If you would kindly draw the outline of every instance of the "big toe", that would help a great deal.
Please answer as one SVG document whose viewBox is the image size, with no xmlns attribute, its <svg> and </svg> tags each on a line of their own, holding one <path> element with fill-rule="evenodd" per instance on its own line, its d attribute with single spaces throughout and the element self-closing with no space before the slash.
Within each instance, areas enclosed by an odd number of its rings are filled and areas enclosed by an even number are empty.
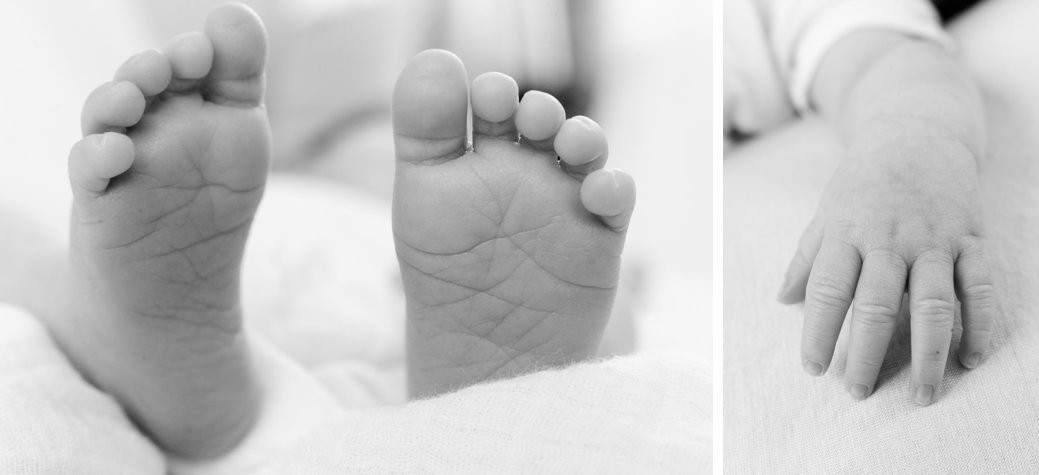
<svg viewBox="0 0 1039 475">
<path fill-rule="evenodd" d="M 467 75 L 462 62 L 452 53 L 442 50 L 427 50 L 414 57 L 400 75 L 394 89 L 393 98 L 393 124 L 397 160 L 407 162 L 456 158 L 464 153 L 465 149 L 468 102 Z"/>
<path fill-rule="evenodd" d="M 207 18 L 204 30 L 213 45 L 213 63 L 211 71 L 203 83 L 203 92 L 208 100 L 216 102 L 234 102 L 252 105 L 259 104 L 262 100 L 264 89 L 264 70 L 266 55 L 267 34 L 262 22 L 255 12 L 246 6 L 238 3 L 228 3 L 216 7 Z"/>
</svg>

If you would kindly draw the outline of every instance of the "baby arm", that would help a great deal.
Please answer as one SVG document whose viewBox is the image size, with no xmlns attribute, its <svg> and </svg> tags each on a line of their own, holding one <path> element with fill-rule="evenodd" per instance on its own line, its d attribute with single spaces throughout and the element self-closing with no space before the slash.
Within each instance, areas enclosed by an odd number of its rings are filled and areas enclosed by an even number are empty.
<svg viewBox="0 0 1039 475">
<path fill-rule="evenodd" d="M 828 52 L 818 71 L 810 93 L 816 110 L 838 128 L 850 143 L 847 158 L 834 175 L 788 269 L 780 300 L 786 304 L 805 300 L 805 316 L 802 340 L 802 363 L 807 373 L 820 376 L 827 370 L 846 312 L 852 307 L 846 381 L 847 390 L 859 400 L 873 391 L 900 310 L 904 293 L 908 288 L 912 355 L 911 392 L 913 400 L 924 406 L 935 400 L 943 376 L 952 333 L 957 296 L 962 303 L 963 333 L 957 356 L 966 368 L 975 368 L 987 348 L 995 311 L 992 281 L 983 249 L 977 169 L 984 152 L 985 132 L 980 98 L 966 73 L 941 46 L 888 31 L 866 30 L 847 35 Z"/>
</svg>

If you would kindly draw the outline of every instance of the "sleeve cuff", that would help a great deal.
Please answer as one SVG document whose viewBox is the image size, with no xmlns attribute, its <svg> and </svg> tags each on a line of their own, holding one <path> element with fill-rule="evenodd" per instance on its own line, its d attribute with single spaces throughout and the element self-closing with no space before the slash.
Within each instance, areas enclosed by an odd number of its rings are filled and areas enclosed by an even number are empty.
<svg viewBox="0 0 1039 475">
<path fill-rule="evenodd" d="M 904 0 L 863 0 L 843 2 L 825 9 L 816 16 L 803 32 L 794 52 L 788 81 L 790 98 L 795 108 L 800 112 L 810 110 L 809 93 L 816 72 L 824 56 L 833 45 L 846 35 L 862 29 L 884 29 L 899 32 L 915 38 L 933 41 L 950 51 L 955 50 L 955 42 L 942 29 L 937 14 L 930 5 L 924 2 L 912 2 Z"/>
</svg>

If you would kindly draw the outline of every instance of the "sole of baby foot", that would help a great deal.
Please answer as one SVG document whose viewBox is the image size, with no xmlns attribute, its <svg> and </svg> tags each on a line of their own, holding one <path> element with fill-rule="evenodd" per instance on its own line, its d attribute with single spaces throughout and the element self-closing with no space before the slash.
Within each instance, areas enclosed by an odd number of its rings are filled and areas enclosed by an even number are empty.
<svg viewBox="0 0 1039 475">
<path fill-rule="evenodd" d="M 629 174 L 605 168 L 608 153 L 605 135 L 596 122 L 584 117 L 566 118 L 562 106 L 553 96 L 532 90 L 518 101 L 516 82 L 504 74 L 490 73 L 476 77 L 469 92 L 464 65 L 447 51 L 430 50 L 417 55 L 402 72 L 394 92 L 394 128 L 397 166 L 393 206 L 393 226 L 407 303 L 407 346 L 410 395 L 414 398 L 428 397 L 483 382 L 593 358 L 610 315 L 617 284 L 625 234 L 635 203 L 635 185 Z M 468 151 L 466 125 L 470 100 L 472 106 L 473 148 Z"/>
<path fill-rule="evenodd" d="M 88 97 L 82 113 L 83 139 L 73 147 L 69 157 L 69 177 L 74 196 L 70 248 L 70 309 L 52 325 L 59 341 L 90 380 L 117 398 L 134 421 L 166 451 L 188 458 L 212 458 L 232 448 L 251 428 L 261 401 L 242 324 L 239 288 L 241 262 L 252 219 L 262 196 L 271 158 L 269 125 L 263 104 L 266 31 L 256 14 L 241 4 L 225 4 L 211 11 L 203 31 L 179 35 L 159 50 L 149 50 L 129 58 L 117 71 L 113 81 L 100 86 Z"/>
</svg>

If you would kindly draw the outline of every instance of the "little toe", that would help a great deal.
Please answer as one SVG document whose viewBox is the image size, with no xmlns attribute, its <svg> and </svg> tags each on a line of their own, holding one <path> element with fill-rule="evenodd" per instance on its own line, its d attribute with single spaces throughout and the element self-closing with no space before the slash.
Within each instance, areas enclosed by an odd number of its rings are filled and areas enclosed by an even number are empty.
<svg viewBox="0 0 1039 475">
<path fill-rule="evenodd" d="M 93 134 L 87 136 L 75 144 L 71 150 L 68 159 L 69 178 L 74 194 L 78 197 L 84 192 L 95 194 L 105 191 L 111 179 L 127 171 L 133 163 L 135 155 L 135 148 L 131 139 L 124 134 L 111 132 L 100 134 Z"/>
<path fill-rule="evenodd" d="M 212 45 L 212 69 L 203 81 L 202 90 L 206 99 L 218 103 L 242 103 L 248 105 L 257 105 L 262 102 L 264 90 L 264 70 L 266 57 L 267 35 L 264 25 L 256 13 L 244 5 L 236 3 L 230 3 L 217 6 L 207 18 L 204 30 Z"/>
<path fill-rule="evenodd" d="M 581 202 L 588 211 L 600 217 L 603 223 L 615 231 L 622 232 L 626 230 L 634 209 L 635 201 L 635 184 L 633 178 L 625 172 L 619 170 L 599 169 L 589 174 L 582 183 L 580 193 Z"/>
<path fill-rule="evenodd" d="M 81 127 L 83 136 L 117 130 L 135 125 L 142 117 L 146 104 L 144 94 L 134 83 L 127 81 L 103 83 L 89 95 L 84 105 L 81 115 Z"/>
<path fill-rule="evenodd" d="M 457 158 L 465 153 L 468 104 L 467 74 L 462 63 L 454 54 L 443 50 L 427 50 L 415 56 L 401 73 L 394 88 L 392 109 L 395 149 L 398 162 L 416 163 L 425 161 Z"/>
<path fill-rule="evenodd" d="M 518 85 L 512 77 L 498 72 L 483 73 L 473 80 L 470 94 L 473 113 L 473 126 L 474 136 L 478 135 L 502 138 L 517 141 L 517 132 L 514 117 L 519 104 Z"/>
<path fill-rule="evenodd" d="M 199 81 L 210 72 L 213 61 L 213 46 L 209 38 L 201 32 L 189 32 L 177 36 L 168 41 L 161 49 L 170 64 L 172 79 L 168 88 L 175 92 L 191 89 L 197 86 Z"/>
<path fill-rule="evenodd" d="M 158 94 L 166 89 L 170 82 L 172 73 L 170 62 L 162 53 L 153 49 L 144 51 L 128 58 L 115 73 L 114 81 L 129 81 L 136 85 L 146 97 Z"/>
<path fill-rule="evenodd" d="M 552 150 L 554 136 L 563 124 L 565 120 L 565 110 L 558 100 L 552 95 L 539 91 L 528 91 L 523 97 L 519 104 L 515 117 L 516 126 L 524 142 L 539 150 Z"/>
<path fill-rule="evenodd" d="M 576 178 L 582 179 L 590 173 L 605 166 L 608 156 L 608 144 L 605 134 L 602 129 L 595 121 L 583 116 L 576 116 L 565 121 L 555 137 L 554 146 L 556 153 L 560 158 L 563 169 Z"/>
</svg>

